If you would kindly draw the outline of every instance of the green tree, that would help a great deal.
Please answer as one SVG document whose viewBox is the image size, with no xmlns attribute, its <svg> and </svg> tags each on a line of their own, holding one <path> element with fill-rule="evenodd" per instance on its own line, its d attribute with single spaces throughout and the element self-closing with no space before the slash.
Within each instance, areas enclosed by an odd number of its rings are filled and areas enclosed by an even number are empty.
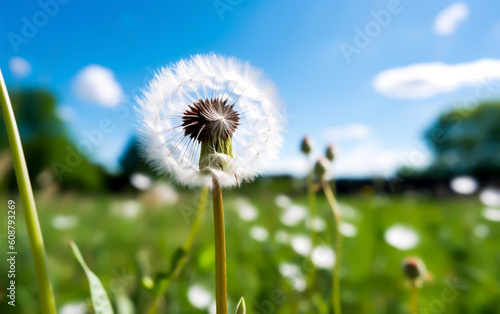
<svg viewBox="0 0 500 314">
<path fill-rule="evenodd" d="M 435 178 L 446 178 L 452 176 L 464 174 L 472 175 L 481 178 L 489 178 L 500 175 L 500 102 L 486 102 L 470 108 L 455 108 L 444 113 L 438 119 L 425 133 L 425 137 L 435 156 L 434 160 L 424 173 Z"/>
<path fill-rule="evenodd" d="M 11 99 L 23 144 L 26 159 L 32 182 L 36 182 L 36 178 L 42 171 L 47 170 L 57 179 L 53 166 L 55 162 L 64 163 L 67 154 L 67 147 L 76 152 L 73 143 L 68 139 L 65 123 L 56 115 L 56 98 L 48 91 L 37 89 L 30 90 L 17 90 L 11 91 Z M 84 155 L 78 166 L 72 168 L 64 174 L 61 186 L 65 188 L 76 188 L 86 190 L 100 190 L 103 185 L 103 170 L 88 161 Z M 0 130 L 0 150 L 8 149 L 8 144 L 5 125 L 1 125 Z M 15 187 L 14 176 L 10 172 L 9 177 L 11 187 Z"/>
</svg>

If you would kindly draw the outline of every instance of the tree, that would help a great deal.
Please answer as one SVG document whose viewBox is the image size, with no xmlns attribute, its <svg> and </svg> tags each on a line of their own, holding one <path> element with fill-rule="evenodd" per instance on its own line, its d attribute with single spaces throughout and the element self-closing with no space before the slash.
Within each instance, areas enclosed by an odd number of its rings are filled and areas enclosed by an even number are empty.
<svg viewBox="0 0 500 314">
<path fill-rule="evenodd" d="M 456 108 L 448 111 L 441 115 L 431 128 L 425 132 L 425 137 L 435 156 L 434 160 L 424 173 L 435 178 L 445 178 L 453 176 L 466 174 L 485 179 L 500 175 L 500 102 L 486 102 L 470 108 Z"/>
<path fill-rule="evenodd" d="M 10 95 L 23 145 L 26 160 L 32 182 L 36 182 L 36 177 L 43 171 L 51 173 L 56 177 L 53 167 L 54 162 L 60 162 L 65 160 L 68 146 L 76 152 L 72 142 L 68 138 L 65 125 L 56 113 L 56 99 L 49 91 L 34 89 L 32 90 L 13 90 Z M 103 185 L 103 170 L 90 162 L 83 156 L 78 166 L 65 173 L 61 185 L 65 188 L 76 188 L 86 190 L 100 190 Z M 8 143 L 5 125 L 0 125 L 0 150 L 8 149 Z M 10 187 L 15 186 L 13 172 L 7 175 L 10 179 Z"/>
</svg>

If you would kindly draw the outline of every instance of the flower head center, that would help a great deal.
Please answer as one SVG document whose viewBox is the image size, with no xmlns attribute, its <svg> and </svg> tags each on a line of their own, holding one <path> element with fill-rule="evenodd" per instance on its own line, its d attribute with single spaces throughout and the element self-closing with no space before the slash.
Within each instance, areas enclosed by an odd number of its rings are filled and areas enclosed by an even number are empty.
<svg viewBox="0 0 500 314">
<path fill-rule="evenodd" d="M 210 141 L 216 139 L 223 141 L 230 139 L 238 127 L 240 118 L 238 113 L 234 108 L 234 104 L 227 105 L 227 100 L 216 98 L 207 99 L 200 99 L 192 104 L 184 111 L 182 119 L 182 125 L 185 135 L 192 139 L 201 143 Z"/>
</svg>

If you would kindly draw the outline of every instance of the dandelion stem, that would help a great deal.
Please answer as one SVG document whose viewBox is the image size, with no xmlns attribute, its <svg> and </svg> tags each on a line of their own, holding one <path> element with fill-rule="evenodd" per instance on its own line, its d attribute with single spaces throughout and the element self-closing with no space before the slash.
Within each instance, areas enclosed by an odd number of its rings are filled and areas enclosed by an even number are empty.
<svg viewBox="0 0 500 314">
<path fill-rule="evenodd" d="M 198 206 L 198 210 L 189 235 L 184 246 L 184 249 L 187 253 L 191 248 L 193 243 L 200 226 L 203 217 L 204 209 L 205 211 L 208 195 L 208 188 L 204 187 L 202 190 L 200 201 Z"/>
<path fill-rule="evenodd" d="M 215 257 L 216 269 L 215 273 L 216 277 L 216 302 L 217 314 L 228 314 L 227 303 L 227 292 L 226 269 L 226 258 L 225 237 L 224 214 L 223 209 L 222 190 L 219 183 L 215 177 L 213 180 L 213 199 L 214 221 L 215 245 Z"/>
<path fill-rule="evenodd" d="M 317 242 L 317 234 L 314 227 L 314 222 L 316 218 L 317 214 L 317 209 L 316 194 L 314 186 L 314 172 L 315 171 L 311 170 L 307 177 L 308 200 L 309 204 L 310 214 L 309 221 L 309 225 L 311 236 L 312 246 L 315 247 Z M 313 268 L 310 270 L 309 285 L 310 289 L 312 289 L 315 281 L 315 272 Z M 312 249 L 309 258 L 312 262 Z M 311 262 L 311 268 L 313 265 Z"/>
<path fill-rule="evenodd" d="M 340 286 L 340 271 L 341 267 L 342 247 L 342 236 L 340 232 L 340 226 L 342 218 L 341 215 L 340 208 L 329 184 L 326 180 L 324 176 L 321 177 L 321 182 L 325 195 L 332 210 L 334 218 L 335 229 L 336 235 L 336 243 L 335 247 L 336 259 L 333 270 L 332 279 L 332 304 L 335 314 L 341 314 Z"/>
<path fill-rule="evenodd" d="M 204 187 L 202 190 L 201 197 L 198 205 L 198 209 L 188 237 L 183 247 L 184 251 L 188 254 L 191 248 L 200 226 L 206 206 L 208 197 L 208 188 Z M 167 278 L 163 280 L 159 283 L 159 288 L 157 288 L 153 298 L 153 301 L 149 308 L 148 313 L 153 314 L 157 313 L 158 306 L 162 297 L 167 291 L 173 281 L 180 273 L 185 263 L 177 263 L 176 267 L 171 275 Z"/>
<path fill-rule="evenodd" d="M 412 280 L 410 290 L 411 290 L 410 303 L 410 313 L 413 314 L 417 314 L 418 312 L 418 288 L 414 280 Z"/>
<path fill-rule="evenodd" d="M 0 101 L 5 122 L 17 181 L 21 200 L 24 206 L 25 212 L 24 212 L 34 265 L 41 305 L 41 313 L 48 314 L 56 313 L 56 307 L 55 300 L 51 284 L 49 278 L 46 258 L 42 234 L 37 214 L 35 202 L 20 137 L 15 117 L 1 70 L 0 71 Z"/>
</svg>

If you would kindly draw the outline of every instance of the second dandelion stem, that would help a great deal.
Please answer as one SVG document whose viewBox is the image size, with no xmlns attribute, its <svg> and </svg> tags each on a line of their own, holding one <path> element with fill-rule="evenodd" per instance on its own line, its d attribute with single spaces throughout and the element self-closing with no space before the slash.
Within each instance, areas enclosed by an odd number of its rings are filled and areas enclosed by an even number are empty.
<svg viewBox="0 0 500 314">
<path fill-rule="evenodd" d="M 225 235 L 224 212 L 223 208 L 222 191 L 221 187 L 217 179 L 213 178 L 213 200 L 214 222 L 215 244 L 215 259 L 216 269 L 215 273 L 216 277 L 216 302 L 217 314 L 228 314 L 227 301 L 227 290 L 226 267 L 226 258 Z"/>
<path fill-rule="evenodd" d="M 410 313 L 413 314 L 417 314 L 418 312 L 418 288 L 415 282 L 413 280 L 411 283 L 411 292 L 410 309 Z"/>
<path fill-rule="evenodd" d="M 179 275 L 187 260 L 188 259 L 183 259 L 183 262 L 177 263 L 175 269 L 173 269 L 171 275 L 165 279 L 159 282 L 153 297 L 153 300 L 149 307 L 148 313 L 153 314 L 157 313 L 159 304 L 163 295 L 165 294 L 175 278 Z M 208 188 L 204 187 L 201 193 L 198 208 L 195 219 L 193 223 L 188 237 L 183 247 L 186 254 L 188 254 L 193 244 L 195 238 L 197 234 L 202 220 L 206 205 L 208 196 Z"/>
<path fill-rule="evenodd" d="M 342 236 L 340 232 L 341 216 L 340 208 L 337 202 L 330 186 L 324 176 L 321 177 L 321 182 L 325 195 L 332 210 L 334 218 L 335 229 L 336 235 L 336 241 L 335 250 L 336 258 L 333 271 L 332 278 L 332 305 L 334 309 L 334 314 L 341 314 L 340 286 L 340 271 L 341 267 L 342 247 Z"/>
</svg>

